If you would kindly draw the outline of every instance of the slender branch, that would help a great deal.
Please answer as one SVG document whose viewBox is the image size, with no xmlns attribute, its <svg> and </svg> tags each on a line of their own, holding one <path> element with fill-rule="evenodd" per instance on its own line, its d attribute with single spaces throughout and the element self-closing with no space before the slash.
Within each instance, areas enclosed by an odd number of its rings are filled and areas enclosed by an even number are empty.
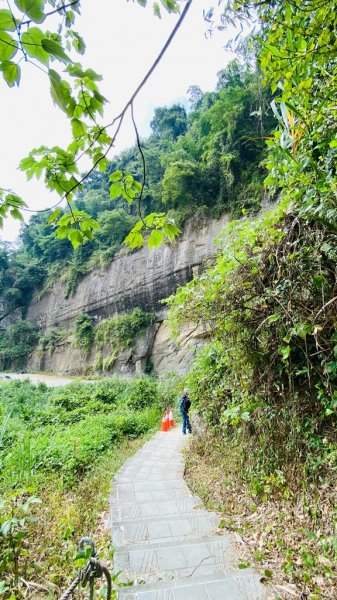
<svg viewBox="0 0 337 600">
<path fill-rule="evenodd" d="M 159 54 L 147 73 L 129 100 L 120 114 L 115 118 L 118 118 L 131 106 L 135 99 L 150 77 L 156 68 L 166 52 L 179 29 L 192 3 L 192 0 L 188 0 L 182 13 L 177 23 Z M 105 126 L 109 128 L 109 125 Z"/>
<path fill-rule="evenodd" d="M 136 135 L 137 146 L 142 159 L 143 175 L 142 187 L 139 195 L 137 199 L 138 201 L 138 213 L 141 220 L 146 229 L 148 228 L 146 224 L 142 215 L 141 208 L 141 202 L 146 181 L 146 166 L 145 157 L 141 146 L 139 134 L 135 120 L 134 115 L 134 111 L 133 104 L 131 104 L 131 116 L 134 128 Z"/>
</svg>

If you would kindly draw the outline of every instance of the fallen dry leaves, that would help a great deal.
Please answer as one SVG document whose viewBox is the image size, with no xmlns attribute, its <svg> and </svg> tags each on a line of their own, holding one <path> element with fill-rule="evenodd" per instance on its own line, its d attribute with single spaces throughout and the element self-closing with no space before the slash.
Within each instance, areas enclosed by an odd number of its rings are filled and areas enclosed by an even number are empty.
<svg viewBox="0 0 337 600">
<path fill-rule="evenodd" d="M 260 571 L 262 580 L 268 582 L 276 598 L 287 600 L 295 598 L 299 600 L 319 600 L 337 599 L 337 571 L 336 558 L 337 544 L 336 527 L 337 487 L 330 484 L 308 485 L 305 490 L 289 490 L 285 485 L 283 490 L 272 491 L 267 494 L 255 495 L 241 475 L 237 449 L 206 435 L 202 438 L 196 438 L 187 457 L 186 478 L 193 491 L 198 494 L 209 508 L 220 513 L 220 533 L 225 529 L 232 531 L 237 545 L 241 567 L 252 565 Z"/>
</svg>

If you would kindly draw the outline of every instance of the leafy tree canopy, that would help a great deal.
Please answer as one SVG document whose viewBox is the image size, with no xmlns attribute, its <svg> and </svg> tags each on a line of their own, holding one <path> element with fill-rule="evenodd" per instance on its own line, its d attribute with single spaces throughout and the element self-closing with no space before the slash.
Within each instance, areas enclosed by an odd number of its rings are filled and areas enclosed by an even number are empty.
<svg viewBox="0 0 337 600">
<path fill-rule="evenodd" d="M 9 0 L 4 9 L 0 9 L 0 70 L 4 80 L 9 87 L 20 86 L 22 64 L 28 60 L 48 76 L 52 100 L 63 112 L 70 122 L 73 138 L 67 148 L 42 146 L 34 149 L 20 162 L 20 168 L 26 172 L 28 179 L 43 177 L 47 189 L 57 192 L 61 199 L 48 219 L 55 228 L 59 239 L 68 239 L 75 249 L 93 236 L 99 226 L 96 220 L 88 213 L 72 206 L 75 191 L 81 189 L 83 181 L 97 169 L 105 173 L 108 163 L 108 155 L 128 110 L 132 110 L 133 100 L 159 61 L 161 54 L 153 66 L 122 111 L 109 123 L 103 123 L 103 111 L 106 100 L 99 91 L 100 75 L 90 68 L 84 69 L 77 57 L 85 52 L 85 42 L 74 28 L 76 18 L 80 12 L 81 0 L 59 0 Z M 110 175 L 110 195 L 112 199 L 122 196 L 131 204 L 137 199 L 141 199 L 142 185 L 129 173 L 118 171 Z M 26 206 L 24 200 L 11 190 L 0 189 L 0 227 L 8 212 L 14 218 L 23 220 L 22 213 Z M 173 0 L 152 1 L 154 13 L 160 17 L 161 6 L 169 12 L 178 12 L 178 2 Z M 81 175 L 78 162 L 84 155 L 92 164 L 85 175 Z M 188 0 L 171 37 L 173 37 L 192 2 Z M 160 219 L 156 226 L 154 222 L 151 227 L 159 226 L 165 237 L 165 219 Z M 59 207 L 63 200 L 67 202 L 69 211 L 65 214 Z M 144 7 L 148 0 L 138 0 L 138 4 Z M 51 23 L 53 29 L 47 29 Z"/>
</svg>

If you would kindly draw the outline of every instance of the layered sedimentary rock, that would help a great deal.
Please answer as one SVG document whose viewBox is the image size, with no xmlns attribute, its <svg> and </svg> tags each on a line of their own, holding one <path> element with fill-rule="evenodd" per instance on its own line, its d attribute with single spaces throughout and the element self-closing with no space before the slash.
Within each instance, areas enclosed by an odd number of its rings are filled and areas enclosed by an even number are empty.
<svg viewBox="0 0 337 600">
<path fill-rule="evenodd" d="M 107 269 L 94 270 L 81 279 L 74 294 L 66 299 L 66 284 L 61 281 L 55 283 L 52 290 L 40 298 L 34 298 L 28 310 L 27 319 L 34 322 L 43 332 L 55 326 L 70 329 L 79 313 L 87 313 L 97 320 L 127 312 L 136 307 L 155 312 L 158 318 L 155 335 L 145 335 L 148 343 L 137 342 L 139 347 L 132 357 L 125 357 L 124 362 L 113 369 L 119 372 L 126 371 L 130 374 L 141 371 L 147 359 L 151 358 L 158 374 L 173 370 L 185 371 L 189 361 L 187 347 L 190 341 L 194 344 L 199 334 L 194 337 L 193 332 L 187 332 L 179 351 L 169 339 L 165 325 L 160 325 L 165 315 L 161 300 L 174 293 L 178 286 L 185 284 L 205 268 L 208 262 L 213 259 L 217 251 L 213 241 L 226 222 L 226 216 L 219 220 L 193 219 L 187 225 L 183 234 L 172 244 L 164 244 L 157 249 L 150 250 L 146 247 L 132 252 L 122 250 Z M 72 352 L 69 342 L 55 352 L 55 358 L 34 354 L 29 363 L 31 367 L 46 368 L 60 372 L 83 372 L 85 368 L 85 361 L 78 352 Z M 66 369 L 70 362 L 76 363 Z M 125 360 L 129 367 L 125 369 Z"/>
</svg>

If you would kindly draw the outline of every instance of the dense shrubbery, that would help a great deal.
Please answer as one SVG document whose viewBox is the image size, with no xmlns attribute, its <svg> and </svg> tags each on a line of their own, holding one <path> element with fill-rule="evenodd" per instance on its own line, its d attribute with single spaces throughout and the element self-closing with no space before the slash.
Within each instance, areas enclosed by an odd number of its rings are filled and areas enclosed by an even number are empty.
<svg viewBox="0 0 337 600">
<path fill-rule="evenodd" d="M 51 473 L 56 471 L 63 476 L 65 481 L 70 481 L 86 472 L 103 452 L 119 443 L 125 438 L 134 438 L 146 432 L 158 420 L 158 406 L 160 402 L 156 382 L 150 378 L 144 378 L 130 382 L 114 378 L 98 383 L 75 383 L 60 389 L 49 389 L 42 385 L 36 387 L 27 382 L 11 382 L 0 386 L 1 428 L 0 450 L 2 469 L 1 474 L 2 486 L 29 485 L 32 479 L 42 473 Z"/>
<path fill-rule="evenodd" d="M 75 341 L 77 346 L 83 349 L 89 354 L 93 344 L 94 338 L 94 331 L 93 318 L 83 312 L 82 314 L 77 315 L 75 322 Z"/>
<path fill-rule="evenodd" d="M 244 464 L 253 463 L 263 479 L 279 468 L 291 480 L 294 470 L 303 469 L 309 477 L 319 476 L 337 464 L 336 442 L 337 438 L 336 418 L 337 394 L 336 331 L 333 304 L 336 283 L 335 266 L 337 249 L 335 236 L 316 224 L 311 226 L 278 209 L 253 223 L 241 222 L 231 227 L 231 242 L 220 256 L 215 266 L 179 292 L 173 302 L 172 317 L 178 326 L 182 318 L 203 324 L 214 341 L 203 349 L 190 376 L 190 384 L 209 423 L 219 430 L 236 432 L 245 439 Z"/>
<path fill-rule="evenodd" d="M 131 408 L 135 410 L 140 410 L 147 406 L 152 404 L 154 398 L 156 398 L 158 393 L 158 385 L 157 380 L 152 378 L 147 377 L 143 377 L 139 379 L 134 379 L 132 383 L 129 397 L 128 402 Z"/>
</svg>

